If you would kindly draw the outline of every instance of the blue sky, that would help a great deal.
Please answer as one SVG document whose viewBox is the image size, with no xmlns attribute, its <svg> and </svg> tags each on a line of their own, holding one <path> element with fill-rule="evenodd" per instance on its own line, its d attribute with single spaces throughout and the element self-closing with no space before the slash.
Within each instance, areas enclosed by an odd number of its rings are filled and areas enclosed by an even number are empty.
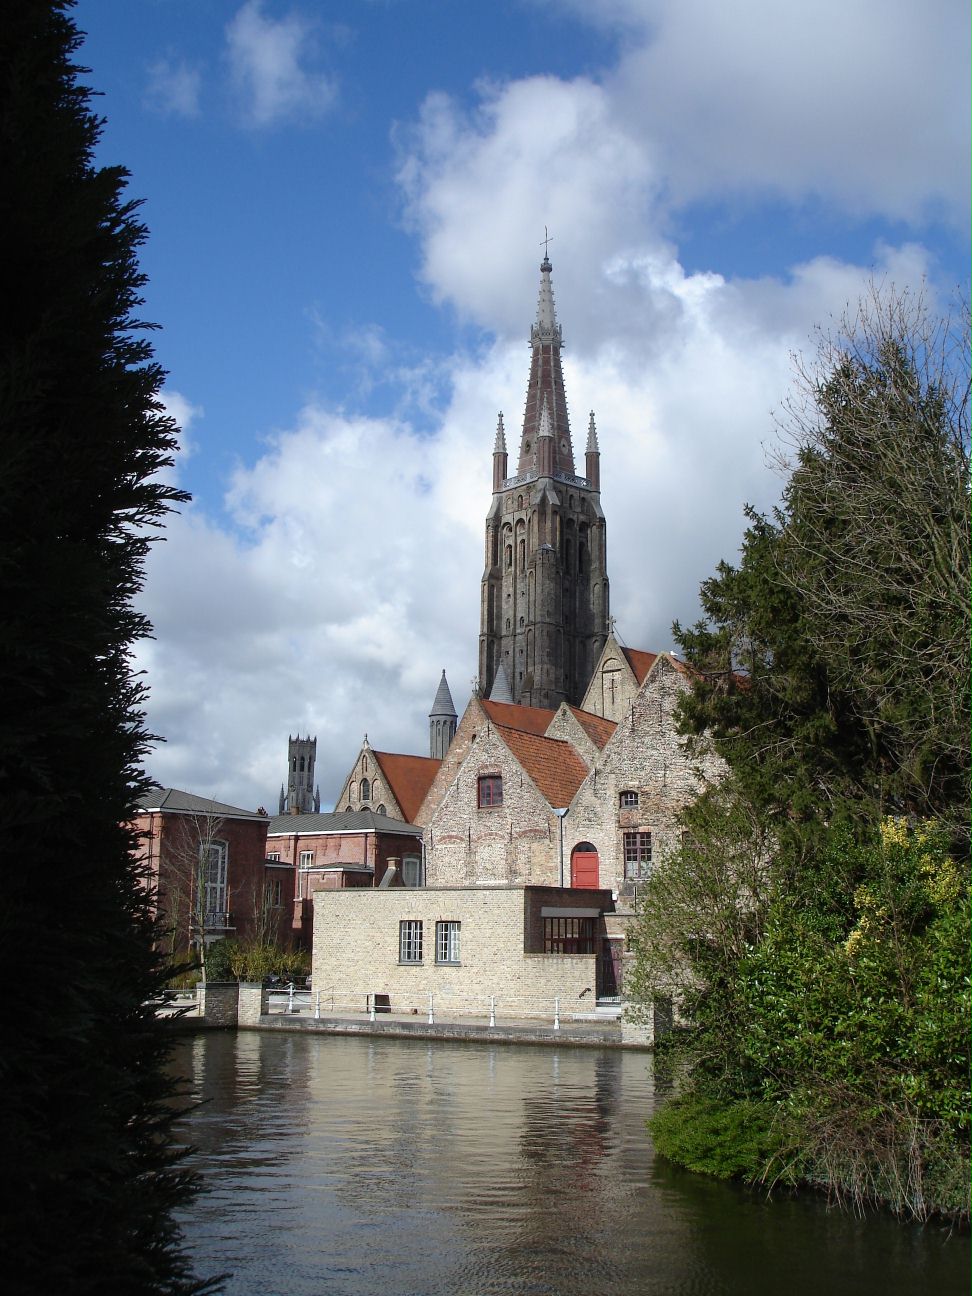
<svg viewBox="0 0 972 1296">
<path fill-rule="evenodd" d="M 831 326 L 873 281 L 924 292 L 934 310 L 968 280 L 969 22 L 965 0 L 821 0 L 812 7 L 785 0 L 560 0 L 261 0 L 81 0 L 75 12 L 105 125 L 99 160 L 128 166 L 150 235 L 141 257 L 157 355 L 169 373 L 166 397 L 185 430 L 175 478 L 195 496 L 151 558 L 143 603 L 157 629 L 137 657 L 151 684 L 149 726 L 169 739 L 148 764 L 160 781 L 244 805 L 273 805 L 291 732 L 317 734 L 323 803 L 335 796 L 365 730 L 378 749 L 426 751 L 426 714 L 444 666 L 461 711 L 475 669 L 482 537 L 497 411 L 515 440 L 522 413 L 544 225 L 548 226 L 575 447 L 593 407 L 598 419 L 614 615 L 631 647 L 669 648 L 671 620 L 694 620 L 698 586 L 740 543 L 743 504 L 772 505 L 781 480 L 770 466 L 778 416 L 792 384 L 791 352 L 812 353 L 815 325 Z"/>
</svg>

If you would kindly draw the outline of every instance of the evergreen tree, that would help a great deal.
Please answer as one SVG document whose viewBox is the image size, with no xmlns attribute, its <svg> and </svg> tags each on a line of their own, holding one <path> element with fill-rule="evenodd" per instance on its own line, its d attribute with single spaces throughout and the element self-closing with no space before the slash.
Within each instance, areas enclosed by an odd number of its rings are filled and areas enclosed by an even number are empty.
<svg viewBox="0 0 972 1296">
<path fill-rule="evenodd" d="M 181 496 L 155 475 L 172 459 L 176 429 L 158 401 L 162 375 L 134 313 L 141 302 L 137 251 L 146 234 L 125 194 L 126 171 L 92 162 L 100 127 L 72 59 L 81 40 L 68 14 L 71 0 L 24 0 L 6 8 L 0 42 L 2 301 L 0 320 L 0 425 L 3 429 L 4 471 L 0 480 L 0 568 L 4 605 L 0 660 L 4 698 L 0 728 L 0 792 L 5 860 L 1 916 L 4 983 L 12 997 L 2 1065 L 2 1141 L 9 1182 L 2 1224 L 4 1285 L 14 1292 L 172 1293 L 199 1289 L 190 1280 L 170 1211 L 191 1189 L 171 1133 L 172 1082 L 165 1075 L 167 1045 L 147 1001 L 161 986 L 150 895 L 132 857 L 135 836 L 126 826 L 145 787 L 142 688 L 131 668 L 131 644 L 150 629 L 132 605 L 142 582 L 148 532 Z"/>
</svg>

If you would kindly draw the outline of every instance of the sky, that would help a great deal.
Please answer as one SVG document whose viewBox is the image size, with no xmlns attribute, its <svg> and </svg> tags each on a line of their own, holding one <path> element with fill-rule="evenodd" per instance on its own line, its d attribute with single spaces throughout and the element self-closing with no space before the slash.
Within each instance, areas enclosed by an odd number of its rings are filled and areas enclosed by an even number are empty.
<svg viewBox="0 0 972 1296">
<path fill-rule="evenodd" d="M 428 715 L 443 668 L 461 715 L 476 671 L 484 533 L 497 414 L 502 410 L 512 451 L 519 442 L 544 235 L 547 230 L 575 453 L 581 464 L 589 410 L 597 421 L 613 615 L 623 643 L 652 651 L 673 648 L 672 623 L 697 621 L 699 585 L 739 552 L 747 506 L 771 509 L 784 485 L 776 455 L 798 358 L 874 285 L 922 293 L 936 311 L 967 290 L 969 257 L 969 11 L 963 0 L 525 0 L 79 0 L 74 19 L 86 36 L 78 56 L 105 122 L 96 160 L 126 166 L 149 233 L 140 258 L 156 356 L 168 373 L 163 398 L 183 430 L 170 478 L 192 494 L 150 555 L 140 605 L 155 626 L 134 657 L 148 684 L 147 727 L 161 736 L 146 765 L 159 782 L 246 807 L 276 809 L 291 733 L 316 735 L 322 809 L 331 807 L 366 732 L 375 749 L 428 754 Z"/>
</svg>

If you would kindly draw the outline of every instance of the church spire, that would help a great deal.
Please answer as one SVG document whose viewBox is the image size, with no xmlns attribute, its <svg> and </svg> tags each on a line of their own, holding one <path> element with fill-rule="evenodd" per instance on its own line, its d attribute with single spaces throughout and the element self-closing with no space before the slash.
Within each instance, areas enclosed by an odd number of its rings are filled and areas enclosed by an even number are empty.
<svg viewBox="0 0 972 1296">
<path fill-rule="evenodd" d="M 593 409 L 590 414 L 586 452 L 586 476 L 591 490 L 600 491 L 599 466 L 600 455 L 594 414 Z"/>
<path fill-rule="evenodd" d="M 508 474 L 508 457 L 503 417 L 502 411 L 499 413 L 493 455 L 493 489 L 494 493 L 502 489 L 503 483 Z"/>
<path fill-rule="evenodd" d="M 531 367 L 527 393 L 517 475 L 540 473 L 538 438 L 541 434 L 540 421 L 545 403 L 547 407 L 553 452 L 552 476 L 562 472 L 573 476 L 575 472 L 567 406 L 561 365 L 562 331 L 557 321 L 552 285 L 552 266 L 546 254 L 540 266 L 540 284 L 536 320 L 531 329 Z"/>
</svg>

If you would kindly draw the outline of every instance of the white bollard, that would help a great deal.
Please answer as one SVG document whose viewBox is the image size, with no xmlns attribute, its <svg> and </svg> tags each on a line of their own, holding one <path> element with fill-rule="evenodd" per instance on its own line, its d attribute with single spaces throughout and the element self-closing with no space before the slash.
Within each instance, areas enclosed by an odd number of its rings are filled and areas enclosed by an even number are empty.
<svg viewBox="0 0 972 1296">
<path fill-rule="evenodd" d="M 368 996 L 370 1003 L 369 1020 L 373 1022 L 376 1020 L 375 999 L 375 995 L 371 994 Z"/>
<path fill-rule="evenodd" d="M 434 1015 L 433 994 L 430 992 L 429 997 L 428 1024 L 434 1024 Z"/>
<path fill-rule="evenodd" d="M 495 1027 L 495 996 L 490 996 L 490 1009 L 489 1024 L 490 1028 Z"/>
<path fill-rule="evenodd" d="M 315 1018 L 320 1020 L 321 1014 L 321 993 L 318 989 L 316 993 L 315 1010 Z"/>
<path fill-rule="evenodd" d="M 555 998 L 555 1010 L 553 1026 L 554 1030 L 560 1030 L 559 1005 L 559 998 Z"/>
</svg>

